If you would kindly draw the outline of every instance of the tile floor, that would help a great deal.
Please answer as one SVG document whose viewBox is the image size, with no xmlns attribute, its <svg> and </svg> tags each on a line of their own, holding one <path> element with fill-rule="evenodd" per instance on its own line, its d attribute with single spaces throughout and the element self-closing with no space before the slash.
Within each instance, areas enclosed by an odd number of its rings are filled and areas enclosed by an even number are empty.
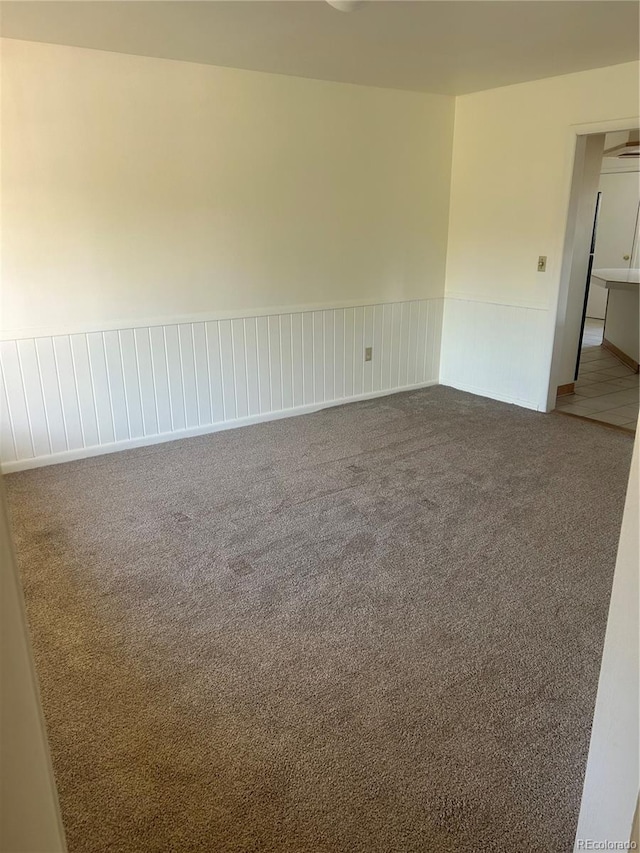
<svg viewBox="0 0 640 853">
<path fill-rule="evenodd" d="M 604 322 L 588 318 L 585 325 L 579 374 L 574 394 L 561 396 L 557 400 L 557 410 L 585 417 L 594 420 L 618 426 L 635 431 L 637 426 L 639 403 L 639 375 L 623 364 L 608 351 L 601 346 Z"/>
</svg>

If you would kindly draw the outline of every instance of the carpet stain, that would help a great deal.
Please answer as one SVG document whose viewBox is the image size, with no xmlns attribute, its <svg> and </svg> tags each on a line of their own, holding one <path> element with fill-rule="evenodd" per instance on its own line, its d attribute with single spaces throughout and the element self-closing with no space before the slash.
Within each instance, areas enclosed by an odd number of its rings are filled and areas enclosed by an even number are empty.
<svg viewBox="0 0 640 853">
<path fill-rule="evenodd" d="M 254 569 L 250 562 L 242 558 L 233 559 L 229 564 L 230 569 L 237 575 L 248 575 L 253 573 Z"/>
</svg>

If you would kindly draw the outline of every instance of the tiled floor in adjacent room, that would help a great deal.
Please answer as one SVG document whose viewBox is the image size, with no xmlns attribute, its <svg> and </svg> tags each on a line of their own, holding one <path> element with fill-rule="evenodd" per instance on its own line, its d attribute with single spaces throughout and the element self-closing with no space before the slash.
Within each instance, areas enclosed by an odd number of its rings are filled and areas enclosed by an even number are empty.
<svg viewBox="0 0 640 853">
<path fill-rule="evenodd" d="M 594 420 L 618 426 L 635 431 L 637 426 L 639 403 L 639 375 L 622 363 L 606 349 L 602 347 L 604 321 L 587 318 L 585 328 L 579 374 L 575 387 L 575 393 L 559 397 L 557 403 L 557 411 L 581 416 Z"/>
</svg>

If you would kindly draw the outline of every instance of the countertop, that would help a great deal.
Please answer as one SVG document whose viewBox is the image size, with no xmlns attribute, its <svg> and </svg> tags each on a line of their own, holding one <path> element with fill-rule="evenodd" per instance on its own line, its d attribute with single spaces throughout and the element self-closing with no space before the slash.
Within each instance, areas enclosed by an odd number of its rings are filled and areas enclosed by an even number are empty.
<svg viewBox="0 0 640 853">
<path fill-rule="evenodd" d="M 634 268 L 623 268 L 619 269 L 611 268 L 601 268 L 592 270 L 591 277 L 597 279 L 595 283 L 602 287 L 609 289 L 618 289 L 638 292 L 640 283 L 640 269 Z"/>
</svg>

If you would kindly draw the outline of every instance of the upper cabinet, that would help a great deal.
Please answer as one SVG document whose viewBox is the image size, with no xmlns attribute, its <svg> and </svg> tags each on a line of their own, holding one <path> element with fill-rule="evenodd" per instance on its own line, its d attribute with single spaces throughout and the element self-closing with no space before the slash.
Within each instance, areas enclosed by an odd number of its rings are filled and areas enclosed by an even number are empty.
<svg viewBox="0 0 640 853">
<path fill-rule="evenodd" d="M 593 268 L 619 268 L 638 267 L 638 223 L 640 207 L 640 172 L 614 172 L 601 175 L 599 189 L 602 195 L 597 227 Z M 590 290 L 586 316 L 604 319 L 606 308 L 607 291 L 593 286 Z"/>
<path fill-rule="evenodd" d="M 599 188 L 602 194 L 595 249 L 594 268 L 627 268 L 631 266 L 637 241 L 638 211 L 640 204 L 640 173 L 635 172 L 602 174 Z"/>
</svg>

